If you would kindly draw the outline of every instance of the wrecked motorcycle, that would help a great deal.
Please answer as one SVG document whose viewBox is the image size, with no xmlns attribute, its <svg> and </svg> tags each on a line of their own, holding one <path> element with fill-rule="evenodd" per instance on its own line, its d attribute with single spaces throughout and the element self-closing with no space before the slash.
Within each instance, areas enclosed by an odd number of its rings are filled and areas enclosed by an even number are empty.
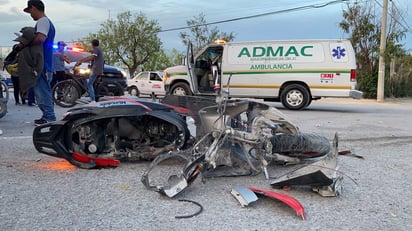
<svg viewBox="0 0 412 231">
<path fill-rule="evenodd" d="M 121 160 L 151 160 L 159 154 L 172 150 L 185 148 L 190 140 L 191 136 L 186 124 L 185 117 L 181 115 L 180 111 L 186 113 L 184 108 L 174 107 L 158 103 L 144 101 L 137 98 L 120 97 L 107 97 L 98 102 L 85 105 L 69 110 L 61 121 L 52 122 L 36 127 L 33 132 L 33 142 L 37 151 L 49 155 L 66 159 L 75 166 L 83 168 L 115 167 L 119 165 Z"/>
<path fill-rule="evenodd" d="M 147 188 L 163 193 L 171 198 L 189 186 L 201 172 L 204 177 L 251 175 L 264 172 L 266 179 L 270 178 L 267 167 L 271 162 L 286 164 L 296 164 L 308 161 L 314 162 L 276 179 L 271 183 L 275 187 L 306 184 L 312 186 L 315 191 L 327 196 L 335 196 L 339 194 L 341 177 L 337 169 L 337 137 L 332 148 L 326 137 L 302 132 L 279 111 L 275 108 L 263 103 L 250 100 L 229 99 L 229 90 L 220 91 L 220 84 L 215 84 L 217 91 L 222 92 L 214 99 L 201 97 L 179 96 L 168 96 L 160 103 L 150 102 L 128 97 L 107 97 L 101 101 L 69 110 L 61 121 L 52 122 L 36 127 L 33 132 L 33 142 L 37 151 L 56 157 L 64 158 L 74 165 L 83 168 L 115 167 L 119 165 L 121 160 L 152 160 L 148 170 L 142 175 L 142 181 Z M 170 176 L 166 184 L 154 185 L 151 176 L 153 170 L 159 163 L 172 158 L 183 158 L 187 163 L 180 174 Z M 196 143 L 193 144 L 186 120 L 187 115 L 194 119 L 196 128 Z"/>
<path fill-rule="evenodd" d="M 273 163 L 289 164 L 312 163 L 276 179 L 271 183 L 273 187 L 280 187 L 296 185 L 309 185 L 323 196 L 335 196 L 340 194 L 340 184 L 341 178 L 337 170 L 337 138 L 336 136 L 333 148 L 327 138 L 316 134 L 303 133 L 277 109 L 264 103 L 251 100 L 229 98 L 229 88 L 221 90 L 220 83 L 216 81 L 215 86 L 217 94 L 215 101 L 203 97 L 185 96 L 168 96 L 162 102 L 171 105 L 187 108 L 196 113 L 192 115 L 196 126 L 196 142 L 191 149 L 180 150 L 160 155 L 155 158 L 142 176 L 142 183 L 149 189 L 173 197 L 189 186 L 200 174 L 204 177 L 254 175 L 263 172 L 267 180 L 271 178 L 267 170 L 268 164 Z M 152 180 L 154 169 L 158 168 L 161 162 L 174 158 L 186 160 L 186 163 L 181 173 L 171 175 L 167 178 L 165 183 L 156 183 Z"/>
</svg>

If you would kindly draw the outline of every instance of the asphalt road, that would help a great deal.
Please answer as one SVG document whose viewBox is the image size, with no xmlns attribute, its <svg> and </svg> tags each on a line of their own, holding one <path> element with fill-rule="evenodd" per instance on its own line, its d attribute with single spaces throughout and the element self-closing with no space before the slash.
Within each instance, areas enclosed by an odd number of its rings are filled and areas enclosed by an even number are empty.
<svg viewBox="0 0 412 231">
<path fill-rule="evenodd" d="M 0 129 L 4 130 L 0 138 L 0 202 L 0 230 L 412 230 L 412 157 L 411 153 L 412 147 L 412 100 L 388 100 L 384 103 L 378 103 L 373 100 L 325 99 L 313 102 L 309 108 L 303 111 L 293 111 L 283 110 L 280 104 L 272 104 L 280 108 L 302 131 L 320 133 L 331 139 L 337 131 L 340 138 L 340 150 L 351 149 L 365 159 L 343 156 L 339 157 L 340 170 L 345 174 L 342 196 L 326 199 L 306 188 L 299 188 L 281 192 L 289 194 L 299 200 L 304 207 L 308 219 L 304 221 L 288 206 L 272 199 L 262 198 L 243 209 L 229 192 L 235 185 L 250 186 L 271 190 L 270 181 L 265 180 L 263 175 L 248 177 L 232 177 L 209 179 L 202 183 L 200 179 L 175 198 L 171 199 L 154 192 L 146 190 L 140 179 L 149 162 L 131 163 L 122 163 L 120 167 L 112 169 L 86 170 L 73 167 L 64 160 L 37 153 L 32 144 L 33 120 L 41 116 L 39 108 L 24 106 L 16 106 L 11 98 L 8 115 L 0 119 Z M 175 216 L 195 213 L 198 209 L 197 205 L 177 200 L 188 199 L 200 203 L 204 209 L 202 213 L 194 217 L 185 219 L 176 219 Z M 271 166 L 269 170 L 272 176 L 295 167 Z M 67 110 L 56 106 L 56 114 L 59 116 Z"/>
</svg>

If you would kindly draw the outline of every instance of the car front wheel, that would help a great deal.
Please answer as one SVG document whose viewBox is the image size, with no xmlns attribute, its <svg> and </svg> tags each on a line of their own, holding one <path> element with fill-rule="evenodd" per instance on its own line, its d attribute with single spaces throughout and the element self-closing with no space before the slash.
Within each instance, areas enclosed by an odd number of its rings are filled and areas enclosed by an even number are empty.
<svg viewBox="0 0 412 231">
<path fill-rule="evenodd" d="M 129 94 L 133 96 L 139 96 L 140 94 L 138 89 L 136 88 L 138 87 L 132 86 L 134 87 L 130 87 L 129 90 Z"/>
</svg>

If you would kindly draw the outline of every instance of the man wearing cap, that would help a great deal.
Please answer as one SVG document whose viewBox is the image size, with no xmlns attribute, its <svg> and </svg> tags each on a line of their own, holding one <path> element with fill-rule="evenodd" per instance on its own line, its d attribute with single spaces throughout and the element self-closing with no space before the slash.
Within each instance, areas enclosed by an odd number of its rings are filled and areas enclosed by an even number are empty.
<svg viewBox="0 0 412 231">
<path fill-rule="evenodd" d="M 57 44 L 57 50 L 54 52 L 53 57 L 53 78 L 51 82 L 51 88 L 53 88 L 56 83 L 64 80 L 65 76 L 65 69 L 64 62 L 68 63 L 69 65 L 70 61 L 70 60 L 66 54 L 64 53 L 64 49 L 66 45 L 63 41 L 59 41 Z"/>
<path fill-rule="evenodd" d="M 55 29 L 50 19 L 46 16 L 44 12 L 45 8 L 44 3 L 40 0 L 30 0 L 27 2 L 27 6 L 24 10 L 24 12 L 29 13 L 33 19 L 36 23 L 35 26 L 36 32 L 36 36 L 29 46 L 42 44 L 43 48 L 44 62 L 44 67 L 42 72 L 38 78 L 36 84 L 33 88 L 38 105 L 43 114 L 41 118 L 34 121 L 35 125 L 40 125 L 52 121 L 56 120 L 51 92 L 50 83 L 52 77 L 53 67 L 53 45 L 55 34 Z"/>
</svg>

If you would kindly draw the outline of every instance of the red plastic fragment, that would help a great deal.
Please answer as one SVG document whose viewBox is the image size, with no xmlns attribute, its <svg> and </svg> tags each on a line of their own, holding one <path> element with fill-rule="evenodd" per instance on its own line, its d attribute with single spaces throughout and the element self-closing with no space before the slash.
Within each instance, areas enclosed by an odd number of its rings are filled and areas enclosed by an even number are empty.
<svg viewBox="0 0 412 231">
<path fill-rule="evenodd" d="M 282 190 L 286 191 L 290 191 L 291 187 L 290 189 L 290 186 L 286 185 L 282 187 Z"/>
<path fill-rule="evenodd" d="M 304 208 L 299 201 L 292 197 L 286 194 L 276 192 L 272 191 L 249 187 L 249 189 L 255 192 L 281 201 L 289 206 L 294 209 L 297 215 L 302 217 L 303 221 L 304 220 L 306 219 L 305 215 Z"/>
<path fill-rule="evenodd" d="M 344 151 L 339 151 L 338 154 L 341 155 L 347 155 L 353 153 L 349 150 L 342 150 Z"/>
<path fill-rule="evenodd" d="M 94 162 L 96 165 L 96 167 L 116 167 L 120 165 L 120 161 L 118 160 L 113 159 L 109 158 L 104 158 L 92 157 L 77 153 L 74 153 L 73 155 L 73 159 L 75 159 L 75 160 L 83 163 L 87 163 Z"/>
<path fill-rule="evenodd" d="M 73 155 L 72 156 L 74 160 L 84 163 L 89 163 L 90 159 L 89 157 L 78 153 L 73 153 Z"/>
<path fill-rule="evenodd" d="M 354 153 L 350 150 L 342 150 L 344 151 L 339 151 L 338 154 L 339 155 L 352 156 L 360 159 L 364 159 L 364 157 L 360 155 L 358 155 Z"/>
<path fill-rule="evenodd" d="M 102 167 L 118 167 L 120 165 L 120 161 L 118 160 L 107 158 L 93 158 L 97 166 Z"/>
</svg>

